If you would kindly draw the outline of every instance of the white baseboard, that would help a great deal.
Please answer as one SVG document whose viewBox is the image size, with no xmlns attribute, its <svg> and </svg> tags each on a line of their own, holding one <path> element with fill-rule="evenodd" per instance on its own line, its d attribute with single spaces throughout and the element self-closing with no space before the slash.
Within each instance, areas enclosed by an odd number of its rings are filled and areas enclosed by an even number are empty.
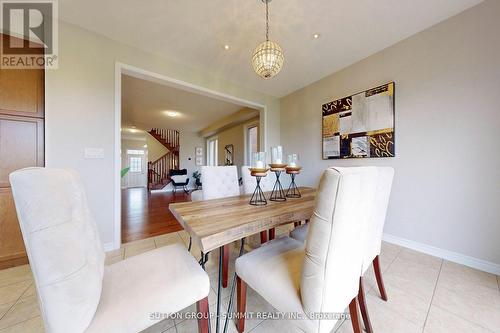
<svg viewBox="0 0 500 333">
<path fill-rule="evenodd" d="M 116 249 L 114 242 L 108 242 L 110 243 L 105 243 L 103 246 L 105 252 L 108 252 Z"/>
<path fill-rule="evenodd" d="M 156 190 L 151 190 L 151 193 L 171 192 L 173 192 L 173 188 L 169 185 L 171 184 L 167 184 L 164 188 Z M 197 188 L 194 186 L 189 185 L 188 184 L 187 189 L 191 191 L 191 190 L 195 190 Z M 182 192 L 184 190 L 180 188 L 177 189 L 178 192 Z"/>
<path fill-rule="evenodd" d="M 417 242 L 396 236 L 384 233 L 383 238 L 384 241 L 430 255 L 437 257 L 473 268 L 493 274 L 500 275 L 500 264 L 498 264 L 479 259 L 455 252 L 439 248 L 429 245 Z"/>
</svg>

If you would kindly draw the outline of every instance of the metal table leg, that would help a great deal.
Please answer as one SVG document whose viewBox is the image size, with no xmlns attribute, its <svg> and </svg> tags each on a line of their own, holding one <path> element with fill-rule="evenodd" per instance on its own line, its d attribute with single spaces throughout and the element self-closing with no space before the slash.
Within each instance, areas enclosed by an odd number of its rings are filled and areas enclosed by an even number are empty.
<svg viewBox="0 0 500 333">
<path fill-rule="evenodd" d="M 216 333 L 219 333 L 220 319 L 220 308 L 222 284 L 222 280 L 223 268 L 222 270 L 223 264 L 223 247 L 219 247 L 219 255 L 218 276 L 218 286 L 216 312 Z"/>
<path fill-rule="evenodd" d="M 226 333 L 228 328 L 228 321 L 230 320 L 230 316 L 232 312 L 234 293 L 236 282 L 236 276 L 237 278 L 236 271 L 233 276 L 229 301 L 228 307 L 227 314 L 224 325 L 223 333 Z M 239 253 L 238 257 L 239 257 L 243 254 L 244 250 L 244 243 L 245 239 L 244 238 L 241 240 L 241 244 Z"/>
<path fill-rule="evenodd" d="M 208 261 L 208 253 L 204 254 L 202 250 L 201 253 L 201 257 L 199 263 L 205 271 L 205 265 Z M 208 318 L 208 332 L 211 333 L 211 328 L 210 315 Z M 190 244 L 191 246 L 191 242 L 190 240 Z M 210 314 L 210 309 L 209 312 Z"/>
<path fill-rule="evenodd" d="M 199 263 L 205 271 L 205 265 L 208 261 L 208 253 L 204 254 L 202 250 L 201 253 L 201 257 L 199 261 Z"/>
<path fill-rule="evenodd" d="M 216 323 L 216 333 L 220 332 L 221 303 L 222 281 L 223 265 L 223 261 L 224 251 L 222 246 L 219 249 L 218 283 L 217 294 L 217 298 Z M 227 314 L 224 325 L 223 332 L 226 333 L 228 328 L 228 321 L 232 310 L 234 294 L 235 290 L 236 282 L 236 272 L 235 272 L 232 279 L 231 290 L 228 308 Z M 207 255 L 202 252 L 200 262 L 203 268 L 208 259 Z M 241 245 L 238 257 L 242 255 L 244 251 L 244 243 L 245 239 L 243 238 L 241 241 Z"/>
</svg>

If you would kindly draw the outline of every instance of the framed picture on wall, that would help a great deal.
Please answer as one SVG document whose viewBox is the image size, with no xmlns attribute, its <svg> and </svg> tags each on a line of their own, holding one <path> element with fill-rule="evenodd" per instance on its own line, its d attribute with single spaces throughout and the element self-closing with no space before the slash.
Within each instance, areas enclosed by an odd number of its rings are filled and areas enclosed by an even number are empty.
<svg viewBox="0 0 500 333">
<path fill-rule="evenodd" d="M 226 166 L 230 166 L 234 165 L 234 145 L 230 144 L 225 146 L 225 164 Z"/>
<path fill-rule="evenodd" d="M 394 97 L 395 83 L 391 82 L 354 95 L 335 100 L 322 105 L 322 159 L 368 158 L 372 157 L 395 157 L 395 143 L 394 126 L 395 120 L 395 101 Z"/>
<path fill-rule="evenodd" d="M 195 154 L 198 158 L 198 156 L 201 157 L 203 155 L 203 151 L 202 147 L 196 147 L 195 150 Z"/>
<path fill-rule="evenodd" d="M 202 157 L 201 156 L 197 156 L 195 160 L 196 166 L 201 166 L 203 162 L 202 159 Z"/>
</svg>

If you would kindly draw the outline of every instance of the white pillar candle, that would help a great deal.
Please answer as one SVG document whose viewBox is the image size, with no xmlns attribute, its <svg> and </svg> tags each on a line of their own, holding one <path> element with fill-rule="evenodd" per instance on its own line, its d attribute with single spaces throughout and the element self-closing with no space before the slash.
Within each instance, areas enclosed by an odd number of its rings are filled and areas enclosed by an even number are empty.
<svg viewBox="0 0 500 333">
<path fill-rule="evenodd" d="M 263 161 L 256 161 L 256 168 L 262 168 L 260 169 L 264 168 L 264 164 Z"/>
<path fill-rule="evenodd" d="M 271 150 L 271 160 L 273 164 L 282 164 L 283 156 L 283 150 L 281 146 L 276 146 L 278 147 L 272 147 Z"/>
<path fill-rule="evenodd" d="M 298 162 L 298 155 L 296 154 L 291 154 L 289 155 L 288 156 L 288 166 L 293 167 L 298 167 L 299 163 Z"/>
</svg>

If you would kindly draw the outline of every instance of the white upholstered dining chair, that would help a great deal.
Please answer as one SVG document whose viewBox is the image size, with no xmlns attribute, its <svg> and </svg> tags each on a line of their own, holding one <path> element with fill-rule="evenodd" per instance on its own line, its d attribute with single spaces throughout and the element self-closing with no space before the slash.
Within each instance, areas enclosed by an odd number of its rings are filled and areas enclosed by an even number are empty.
<svg viewBox="0 0 500 333">
<path fill-rule="evenodd" d="M 376 167 L 377 171 L 376 194 L 369 221 L 366 230 L 366 242 L 365 247 L 362 273 L 360 279 L 360 293 L 359 298 L 363 316 L 368 333 L 372 331 L 371 325 L 368 316 L 364 293 L 363 276 L 373 263 L 374 270 L 378 288 L 382 299 L 387 302 L 387 295 L 384 285 L 380 266 L 379 257 L 381 250 L 381 246 L 383 231 L 392 185 L 395 170 L 391 167 Z M 308 230 L 308 224 L 297 227 L 290 234 L 291 237 L 302 242 L 306 241 Z"/>
<path fill-rule="evenodd" d="M 196 190 L 191 193 L 191 200 L 195 201 L 215 199 L 240 195 L 240 190 L 238 178 L 237 167 L 235 166 L 201 166 L 201 181 L 204 187 L 200 190 Z"/>
<path fill-rule="evenodd" d="M 240 190 L 238 178 L 237 167 L 235 166 L 201 166 L 201 181 L 203 185 L 202 194 L 203 192 L 202 199 L 205 200 L 215 199 L 240 195 Z"/>
<path fill-rule="evenodd" d="M 361 328 L 358 313 L 357 298 L 360 274 L 362 269 L 365 242 L 364 237 L 375 194 L 377 171 L 373 166 L 361 168 L 329 168 L 323 174 L 317 192 L 315 209 L 309 225 L 310 229 L 305 244 L 289 237 L 278 238 L 236 259 L 238 328 L 239 332 L 243 332 L 246 294 L 246 285 L 250 286 L 275 308 L 282 313 L 294 313 L 300 315 L 305 320 L 292 320 L 303 332 L 330 332 L 337 322 L 337 318 L 319 319 L 313 316 L 341 313 L 349 306 L 354 332 L 361 333 Z"/>
<path fill-rule="evenodd" d="M 240 189 L 237 170 L 237 166 L 201 166 L 201 181 L 204 187 L 200 190 L 194 191 L 191 194 L 191 201 L 210 200 L 240 195 Z M 228 277 L 230 248 L 228 244 L 223 247 L 222 287 L 226 288 L 228 284 Z"/>
<path fill-rule="evenodd" d="M 108 266 L 103 265 L 105 256 L 98 234 L 97 228 L 89 210 L 85 193 L 78 174 L 70 170 L 38 168 L 29 168 L 14 172 L 9 176 L 19 221 L 36 287 L 40 309 L 47 333 L 105 333 L 114 332 L 127 333 L 139 332 L 156 323 L 154 315 L 173 314 L 197 302 L 198 311 L 208 315 L 208 295 L 210 288 L 208 276 L 184 247 L 177 245 L 167 246 L 132 257 Z M 198 322 L 204 332 L 208 332 L 208 320 L 203 319 Z"/>
</svg>

